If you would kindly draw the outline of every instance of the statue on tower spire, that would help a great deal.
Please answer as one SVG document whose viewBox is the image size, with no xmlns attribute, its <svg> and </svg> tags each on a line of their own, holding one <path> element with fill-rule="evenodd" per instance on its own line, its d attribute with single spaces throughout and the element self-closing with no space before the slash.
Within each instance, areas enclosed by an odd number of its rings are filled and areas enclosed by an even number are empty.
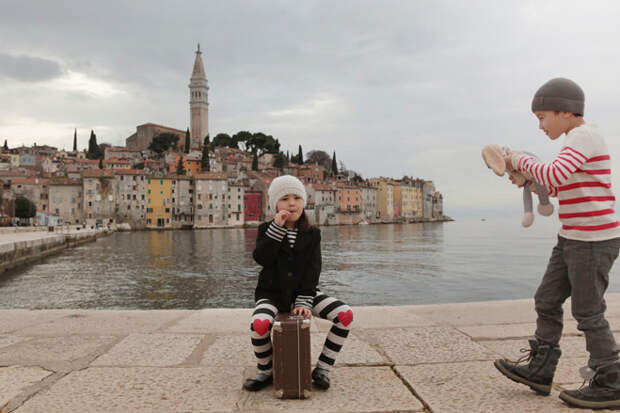
<svg viewBox="0 0 620 413">
<path fill-rule="evenodd" d="M 198 43 L 197 46 L 197 52 L 195 52 L 199 54 L 200 52 L 201 54 L 200 49 L 200 43 Z"/>
</svg>

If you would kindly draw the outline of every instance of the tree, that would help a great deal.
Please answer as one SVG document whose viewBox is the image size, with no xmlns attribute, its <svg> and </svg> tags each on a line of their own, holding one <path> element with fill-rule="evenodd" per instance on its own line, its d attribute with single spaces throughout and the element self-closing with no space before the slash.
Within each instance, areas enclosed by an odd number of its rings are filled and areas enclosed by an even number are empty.
<svg viewBox="0 0 620 413">
<path fill-rule="evenodd" d="M 210 144 L 210 138 L 208 134 L 207 134 L 205 138 L 204 137 L 203 146 L 209 146 Z"/>
<path fill-rule="evenodd" d="M 187 128 L 185 138 L 185 153 L 189 153 L 190 151 L 190 144 L 191 146 L 190 139 L 190 133 L 189 128 Z"/>
<path fill-rule="evenodd" d="M 183 162 L 183 157 L 182 153 L 179 157 L 179 160 L 177 168 L 177 174 L 180 175 L 185 175 L 186 173 Z"/>
<path fill-rule="evenodd" d="M 103 169 L 103 159 L 101 158 L 99 158 L 99 169 Z"/>
<path fill-rule="evenodd" d="M 315 163 L 321 166 L 327 170 L 331 169 L 331 158 L 326 152 L 319 150 L 313 150 L 308 152 L 306 156 L 306 163 Z"/>
<path fill-rule="evenodd" d="M 212 143 L 213 147 L 228 147 L 231 143 L 232 139 L 231 138 L 228 134 L 224 133 L 218 133 L 214 138 Z"/>
<path fill-rule="evenodd" d="M 334 150 L 332 160 L 331 169 L 332 175 L 337 175 L 338 173 L 338 169 L 335 152 Z"/>
<path fill-rule="evenodd" d="M 136 169 L 143 170 L 144 168 L 144 162 L 141 162 L 134 165 L 135 170 Z"/>
<path fill-rule="evenodd" d="M 74 132 L 73 148 L 73 152 L 77 152 L 77 130 L 75 127 Z"/>
<path fill-rule="evenodd" d="M 299 145 L 298 153 L 297 158 L 298 164 L 301 165 L 304 163 L 303 158 L 303 154 L 301 145 Z"/>
<path fill-rule="evenodd" d="M 167 132 L 158 134 L 154 137 L 148 148 L 150 150 L 160 155 L 171 148 L 176 149 L 179 140 L 179 136 L 175 134 Z"/>
<path fill-rule="evenodd" d="M 105 152 L 106 148 L 109 148 L 113 146 L 109 143 L 102 143 L 98 145 L 100 150 L 100 154 L 102 158 L 105 158 Z"/>
<path fill-rule="evenodd" d="M 15 199 L 15 216 L 19 218 L 31 218 L 35 217 L 36 213 L 36 208 L 35 204 L 28 199 L 22 196 L 20 196 Z"/>
<path fill-rule="evenodd" d="M 258 157 L 256 152 L 254 152 L 253 156 L 252 165 L 252 169 L 253 171 L 257 171 L 258 169 Z"/>
<path fill-rule="evenodd" d="M 279 153 L 275 158 L 273 167 L 274 166 L 276 168 L 281 169 L 285 166 L 286 162 L 286 158 L 284 154 L 283 153 Z"/>
<path fill-rule="evenodd" d="M 97 143 L 96 135 L 92 129 L 91 131 L 88 150 L 86 155 L 87 159 L 98 159 L 102 157 L 103 157 L 100 149 Z"/>
<path fill-rule="evenodd" d="M 4 150 L 7 151 L 9 150 L 8 146 L 7 139 L 5 139 L 3 147 Z"/>
<path fill-rule="evenodd" d="M 204 143 L 206 144 L 203 147 L 202 152 L 201 167 L 202 171 L 210 171 L 209 152 L 209 148 L 208 143 Z M 207 142 L 208 137 L 204 140 Z"/>
<path fill-rule="evenodd" d="M 249 151 L 248 144 L 252 140 L 253 134 L 248 131 L 239 131 L 234 136 L 233 134 L 232 139 L 235 143 L 236 147 L 241 149 L 245 151 Z"/>
</svg>

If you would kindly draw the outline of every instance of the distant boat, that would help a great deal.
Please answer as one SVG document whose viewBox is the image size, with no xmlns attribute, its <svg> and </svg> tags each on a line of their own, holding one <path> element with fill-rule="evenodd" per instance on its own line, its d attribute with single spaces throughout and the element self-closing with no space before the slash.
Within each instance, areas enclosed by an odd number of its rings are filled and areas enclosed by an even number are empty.
<svg viewBox="0 0 620 413">
<path fill-rule="evenodd" d="M 486 219 L 484 218 L 482 218 L 481 221 L 486 221 Z"/>
<path fill-rule="evenodd" d="M 358 224 L 361 225 L 368 225 L 368 222 L 366 221 L 362 221 Z"/>
</svg>

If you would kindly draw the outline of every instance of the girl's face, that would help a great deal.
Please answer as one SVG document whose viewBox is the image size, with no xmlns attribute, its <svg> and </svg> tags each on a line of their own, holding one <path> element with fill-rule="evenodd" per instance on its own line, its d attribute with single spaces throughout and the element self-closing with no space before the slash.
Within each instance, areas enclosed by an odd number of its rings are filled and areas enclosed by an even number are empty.
<svg viewBox="0 0 620 413">
<path fill-rule="evenodd" d="M 295 223 L 300 217 L 303 211 L 303 198 L 297 195 L 293 194 L 287 194 L 278 200 L 276 207 L 277 212 L 284 210 L 288 211 L 289 215 L 286 222 Z"/>
</svg>

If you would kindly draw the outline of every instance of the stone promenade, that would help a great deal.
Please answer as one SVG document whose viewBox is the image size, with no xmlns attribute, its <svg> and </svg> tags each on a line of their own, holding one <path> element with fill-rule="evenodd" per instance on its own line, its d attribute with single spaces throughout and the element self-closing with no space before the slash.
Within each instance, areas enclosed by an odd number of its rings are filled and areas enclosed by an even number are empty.
<svg viewBox="0 0 620 413">
<path fill-rule="evenodd" d="M 357 307 L 351 334 L 332 373 L 332 387 L 327 392 L 315 390 L 310 400 L 281 400 L 274 398 L 272 388 L 253 394 L 241 390 L 242 380 L 256 372 L 249 337 L 250 309 L 210 309 L 199 311 L 96 311 L 62 310 L 52 311 L 0 310 L 0 411 L 21 413 L 44 412 L 287 412 L 432 412 L 439 413 L 470 412 L 576 412 L 557 399 L 560 389 L 577 387 L 582 383 L 577 370 L 586 363 L 585 342 L 568 314 L 562 345 L 563 354 L 551 397 L 543 397 L 502 377 L 492 365 L 492 360 L 500 356 L 516 357 L 535 327 L 532 299 L 515 301 L 392 307 Z M 312 331 L 313 362 L 318 355 L 330 324 L 320 320 L 313 320 Z M 608 317 L 615 331 L 620 332 L 620 294 L 609 294 L 608 299 Z"/>
</svg>

